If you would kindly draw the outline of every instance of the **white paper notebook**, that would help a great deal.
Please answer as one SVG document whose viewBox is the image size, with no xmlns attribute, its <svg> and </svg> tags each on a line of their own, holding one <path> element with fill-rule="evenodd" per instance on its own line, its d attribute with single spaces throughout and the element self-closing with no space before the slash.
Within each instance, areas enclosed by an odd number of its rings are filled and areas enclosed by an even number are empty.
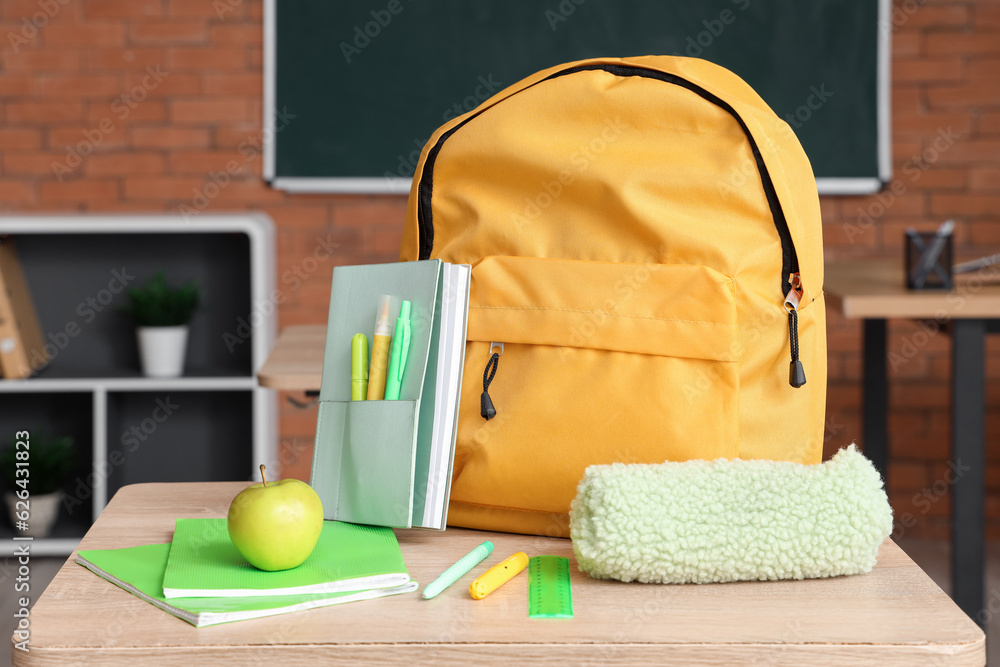
<svg viewBox="0 0 1000 667">
<path fill-rule="evenodd" d="M 462 350 L 466 343 L 466 331 L 470 289 L 471 269 L 469 265 L 444 264 L 442 307 L 435 403 L 439 408 L 435 413 L 425 509 L 423 525 L 444 529 L 453 467 L 454 440 L 457 422 L 464 356 Z"/>
</svg>

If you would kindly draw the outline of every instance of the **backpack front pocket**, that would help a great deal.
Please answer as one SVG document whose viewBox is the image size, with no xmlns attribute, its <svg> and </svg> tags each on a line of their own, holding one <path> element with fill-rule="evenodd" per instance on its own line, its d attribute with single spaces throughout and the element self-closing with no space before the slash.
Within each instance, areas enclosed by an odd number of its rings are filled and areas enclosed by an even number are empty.
<svg viewBox="0 0 1000 667">
<path fill-rule="evenodd" d="M 500 508 L 565 514 L 587 465 L 736 457 L 737 450 L 739 377 L 737 366 L 735 280 L 705 266 L 615 263 L 500 256 L 486 258 L 473 267 L 465 364 L 451 501 Z M 484 418 L 482 397 L 485 379 L 496 417 Z"/>
</svg>

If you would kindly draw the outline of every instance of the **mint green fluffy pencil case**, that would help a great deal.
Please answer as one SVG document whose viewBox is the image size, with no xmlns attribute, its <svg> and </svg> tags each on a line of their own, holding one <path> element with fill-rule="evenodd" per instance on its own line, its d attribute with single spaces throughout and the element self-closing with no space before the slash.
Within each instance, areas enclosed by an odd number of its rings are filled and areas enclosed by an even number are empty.
<svg viewBox="0 0 1000 667">
<path fill-rule="evenodd" d="M 579 568 L 596 578 L 655 583 L 695 583 L 814 578 L 866 573 L 874 567 L 879 546 L 892 531 L 892 513 L 880 476 L 873 466 L 852 444 L 818 466 L 765 460 L 697 460 L 656 464 L 618 464 L 589 466 L 581 480 L 570 514 L 570 532 Z"/>
</svg>

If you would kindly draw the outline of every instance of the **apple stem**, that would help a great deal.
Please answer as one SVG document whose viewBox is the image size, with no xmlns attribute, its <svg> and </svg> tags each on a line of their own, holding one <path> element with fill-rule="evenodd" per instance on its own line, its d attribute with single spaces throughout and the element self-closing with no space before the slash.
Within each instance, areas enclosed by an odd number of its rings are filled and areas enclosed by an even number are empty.
<svg viewBox="0 0 1000 667">
<path fill-rule="evenodd" d="M 265 488 L 266 488 L 265 468 L 265 464 L 261 464 L 260 467 L 262 482 Z"/>
</svg>

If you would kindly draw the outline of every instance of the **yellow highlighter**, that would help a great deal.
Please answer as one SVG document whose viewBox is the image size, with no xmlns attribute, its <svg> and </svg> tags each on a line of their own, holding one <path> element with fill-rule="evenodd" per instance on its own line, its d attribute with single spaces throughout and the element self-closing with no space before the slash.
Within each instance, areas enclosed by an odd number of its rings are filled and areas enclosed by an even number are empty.
<svg viewBox="0 0 1000 667">
<path fill-rule="evenodd" d="M 362 333 L 358 333 L 352 338 L 351 357 L 351 401 L 365 400 L 367 394 L 369 378 L 369 365 L 367 337 Z"/>
<path fill-rule="evenodd" d="M 392 297 L 388 295 L 381 295 L 379 303 L 379 307 L 373 339 L 367 396 L 367 400 L 384 400 L 384 395 L 392 329 L 392 319 L 391 315 Z"/>
<path fill-rule="evenodd" d="M 475 599 L 482 599 L 497 589 L 525 569 L 529 562 L 528 556 L 523 552 L 518 552 L 488 570 L 470 584 L 470 594 Z"/>
</svg>

